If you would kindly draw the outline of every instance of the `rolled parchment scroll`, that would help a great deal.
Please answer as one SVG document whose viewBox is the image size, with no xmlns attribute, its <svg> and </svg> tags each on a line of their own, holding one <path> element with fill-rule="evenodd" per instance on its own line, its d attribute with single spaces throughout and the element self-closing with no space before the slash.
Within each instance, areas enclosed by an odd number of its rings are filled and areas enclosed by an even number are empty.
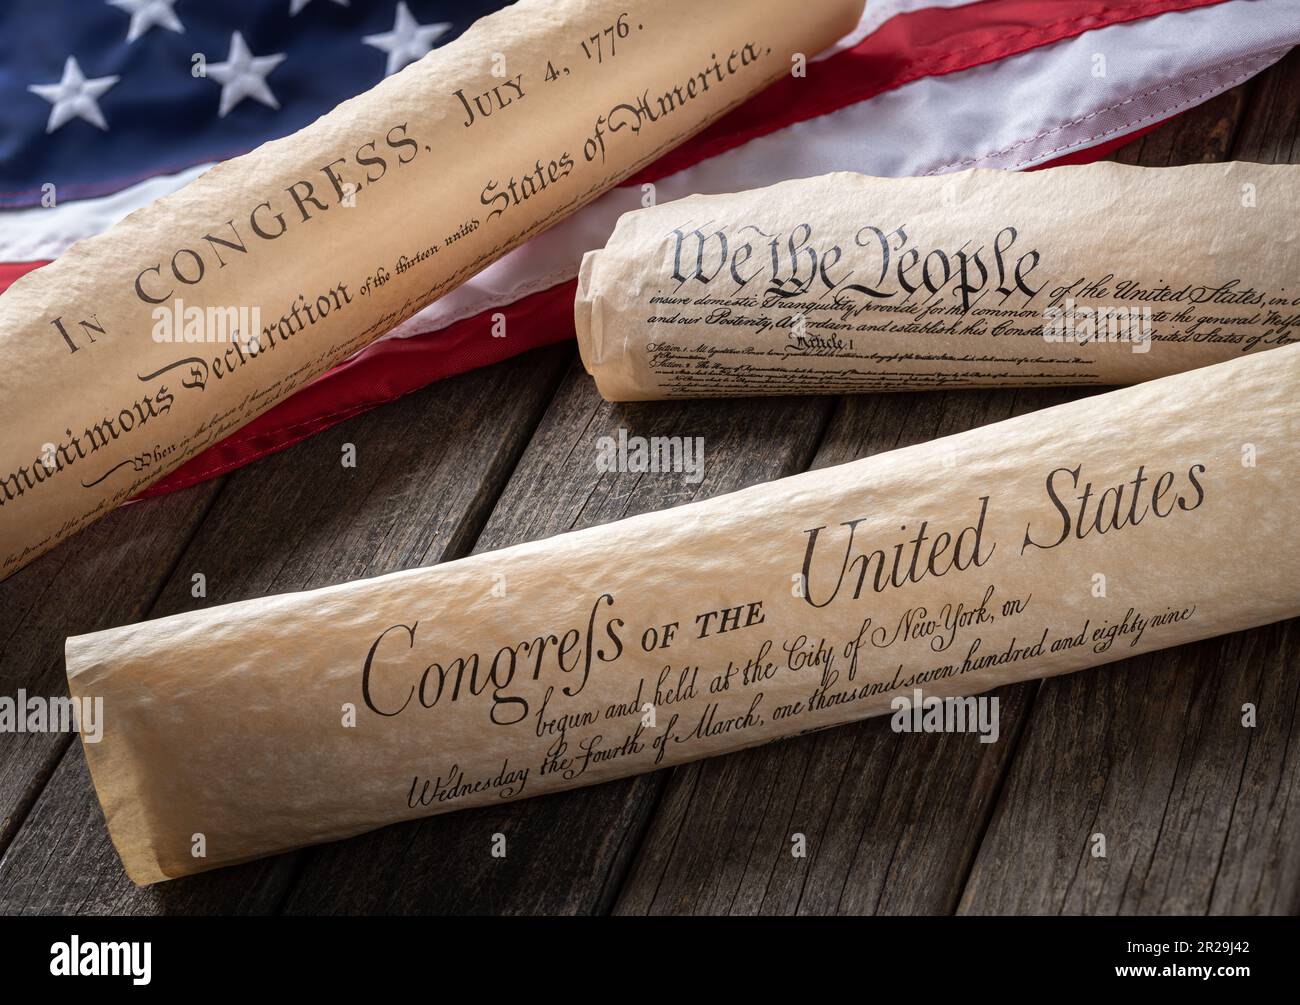
<svg viewBox="0 0 1300 1005">
<path fill-rule="evenodd" d="M 0 579 L 12 572 L 379 336 L 529 237 L 553 224 L 792 69 L 792 54 L 812 55 L 854 27 L 863 0 L 825 0 L 795 8 L 779 0 L 524 0 L 476 23 L 467 33 L 295 134 L 225 163 L 14 284 L 0 299 L 0 394 L 5 416 L 0 448 Z"/>
<path fill-rule="evenodd" d="M 1105 163 L 1024 173 L 983 170 L 920 178 L 884 179 L 841 173 L 730 195 L 692 197 L 623 215 L 605 249 L 588 253 L 582 265 L 575 315 L 581 356 L 604 398 L 615 401 L 770 394 L 809 394 L 967 387 L 1135 383 L 1296 341 L 1300 326 L 1300 167 L 1234 163 L 1155 169 Z"/>
<path fill-rule="evenodd" d="M 100 739 L 84 748 L 113 839 L 134 881 L 149 883 L 372 829 L 387 823 L 604 781 L 887 712 L 896 700 L 969 695 L 1015 681 L 1058 674 L 1300 614 L 1300 537 L 1293 528 L 1300 478 L 1300 345 L 1192 371 L 844 465 L 806 473 L 721 497 L 448 563 L 310 592 L 269 597 L 69 639 L 66 665 L 74 698 L 103 698 Z"/>
</svg>

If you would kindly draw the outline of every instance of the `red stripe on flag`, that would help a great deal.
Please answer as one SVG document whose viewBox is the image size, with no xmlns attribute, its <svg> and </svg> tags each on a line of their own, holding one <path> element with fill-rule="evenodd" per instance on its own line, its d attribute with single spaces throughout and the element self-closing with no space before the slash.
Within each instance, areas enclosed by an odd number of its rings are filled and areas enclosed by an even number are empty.
<svg viewBox="0 0 1300 1005">
<path fill-rule="evenodd" d="M 35 261 L 22 263 L 0 263 L 0 293 L 5 290 L 23 275 L 49 263 L 45 261 Z"/>
<path fill-rule="evenodd" d="M 785 127 L 824 115 L 925 77 L 948 74 L 995 61 L 1099 28 L 1171 12 L 1219 4 L 1226 0 L 1142 0 L 1127 3 L 1105 0 L 989 0 L 953 9 L 925 9 L 892 17 L 855 47 L 808 66 L 807 78 L 786 77 L 623 183 L 634 186 L 659 179 Z"/>
</svg>

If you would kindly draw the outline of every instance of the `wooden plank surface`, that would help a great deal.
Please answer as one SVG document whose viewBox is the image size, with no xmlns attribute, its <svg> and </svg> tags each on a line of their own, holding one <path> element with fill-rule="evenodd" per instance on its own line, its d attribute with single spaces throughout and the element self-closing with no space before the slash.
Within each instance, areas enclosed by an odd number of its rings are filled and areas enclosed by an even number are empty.
<svg viewBox="0 0 1300 1005">
<path fill-rule="evenodd" d="M 118 510 L 0 584 L 0 695 L 53 697 L 68 694 L 62 648 L 66 637 L 136 621 L 146 617 L 177 559 L 223 486 L 219 479 L 183 493 Z M 28 811 L 73 738 L 66 734 L 41 732 L 0 735 L 0 854 L 9 846 Z"/>
<path fill-rule="evenodd" d="M 1300 758 L 1296 736 L 1300 630 L 1294 621 L 1127 660 L 1094 673 L 1084 672 L 1045 682 L 961 902 L 962 913 L 1113 914 L 1295 913 L 1300 904 Z M 1256 728 L 1242 726 L 1243 706 L 1249 701 L 1259 710 Z M 1105 858 L 1092 855 L 1096 834 L 1105 838 Z"/>
<path fill-rule="evenodd" d="M 398 825 L 346 841 L 141 890 L 129 884 L 108 839 L 78 743 L 50 734 L 6 735 L 0 752 L 0 910 L 7 912 L 576 913 L 1295 912 L 1300 904 L 1300 738 L 1295 737 L 1300 631 L 1292 622 L 1140 658 L 1099 671 L 1000 689 L 1002 739 L 986 746 L 965 735 L 896 736 L 881 719 L 587 789 Z M 0 586 L 0 685 L 5 693 L 64 694 L 62 637 L 125 622 L 432 563 L 678 504 L 958 431 L 1076 397 L 1081 392 L 1049 390 L 614 406 L 601 401 L 567 347 L 557 347 L 430 387 L 215 482 L 120 511 Z M 1295 55 L 1254 81 L 1211 101 L 1121 152 L 1120 160 L 1154 165 L 1225 159 L 1291 161 L 1300 155 L 1300 60 Z M 623 427 L 631 435 L 704 436 L 705 479 L 599 472 L 595 444 Z M 1106 834 L 1108 857 L 1094 860 L 1087 849 L 1093 833 Z M 356 469 L 339 464 L 344 442 L 358 447 Z M 1257 706 L 1258 726 L 1242 728 L 1241 706 Z M 505 859 L 489 854 L 495 834 L 507 837 Z M 194 574 L 206 576 L 207 596 L 191 596 Z M 795 833 L 806 837 L 806 857 L 790 854 Z"/>
</svg>

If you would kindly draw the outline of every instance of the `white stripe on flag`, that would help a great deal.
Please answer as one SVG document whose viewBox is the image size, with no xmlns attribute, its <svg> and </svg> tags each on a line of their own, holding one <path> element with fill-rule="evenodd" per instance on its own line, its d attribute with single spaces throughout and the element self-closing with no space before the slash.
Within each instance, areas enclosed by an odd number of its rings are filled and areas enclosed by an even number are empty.
<svg viewBox="0 0 1300 1005">
<path fill-rule="evenodd" d="M 176 174 L 156 176 L 107 196 L 60 203 L 55 188 L 55 206 L 0 211 L 0 262 L 11 263 L 52 260 L 77 241 L 103 232 L 133 211 L 180 188 L 214 165 L 206 164 L 193 167 Z"/>
</svg>

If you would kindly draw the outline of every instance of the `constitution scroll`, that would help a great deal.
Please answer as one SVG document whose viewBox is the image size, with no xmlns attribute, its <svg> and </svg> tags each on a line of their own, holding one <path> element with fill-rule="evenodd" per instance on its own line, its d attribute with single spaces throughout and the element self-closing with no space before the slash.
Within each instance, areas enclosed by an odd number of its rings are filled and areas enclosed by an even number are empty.
<svg viewBox="0 0 1300 1005">
<path fill-rule="evenodd" d="M 9 574 L 351 354 L 535 233 L 548 227 L 792 69 L 792 56 L 824 49 L 856 24 L 863 0 L 825 0 L 795 8 L 778 0 L 524 0 L 478 22 L 465 34 L 295 134 L 223 164 L 17 282 L 0 299 L 0 394 L 5 416 L 0 449 L 0 578 Z"/>
<path fill-rule="evenodd" d="M 582 358 L 607 400 L 629 400 L 771 394 L 807 394 L 973 387 L 1132 383 L 1295 342 L 1300 331 L 1300 167 L 1238 163 L 1153 169 L 1107 163 L 1022 174 L 985 170 L 922 178 L 882 179 L 841 173 L 725 196 L 696 196 L 625 215 L 605 248 L 584 259 L 575 313 Z"/>
<path fill-rule="evenodd" d="M 310 592 L 252 600 L 71 639 L 67 642 L 69 684 L 75 699 L 103 699 L 100 736 L 84 748 L 112 836 L 133 880 L 150 883 L 414 818 L 595 783 L 888 712 L 920 691 L 926 700 L 976 694 L 1009 682 L 1063 673 L 1300 614 L 1300 539 L 1293 527 L 1300 476 L 1300 345 L 1180 374 L 872 458 L 799 475 L 717 498 L 427 568 Z"/>
</svg>

